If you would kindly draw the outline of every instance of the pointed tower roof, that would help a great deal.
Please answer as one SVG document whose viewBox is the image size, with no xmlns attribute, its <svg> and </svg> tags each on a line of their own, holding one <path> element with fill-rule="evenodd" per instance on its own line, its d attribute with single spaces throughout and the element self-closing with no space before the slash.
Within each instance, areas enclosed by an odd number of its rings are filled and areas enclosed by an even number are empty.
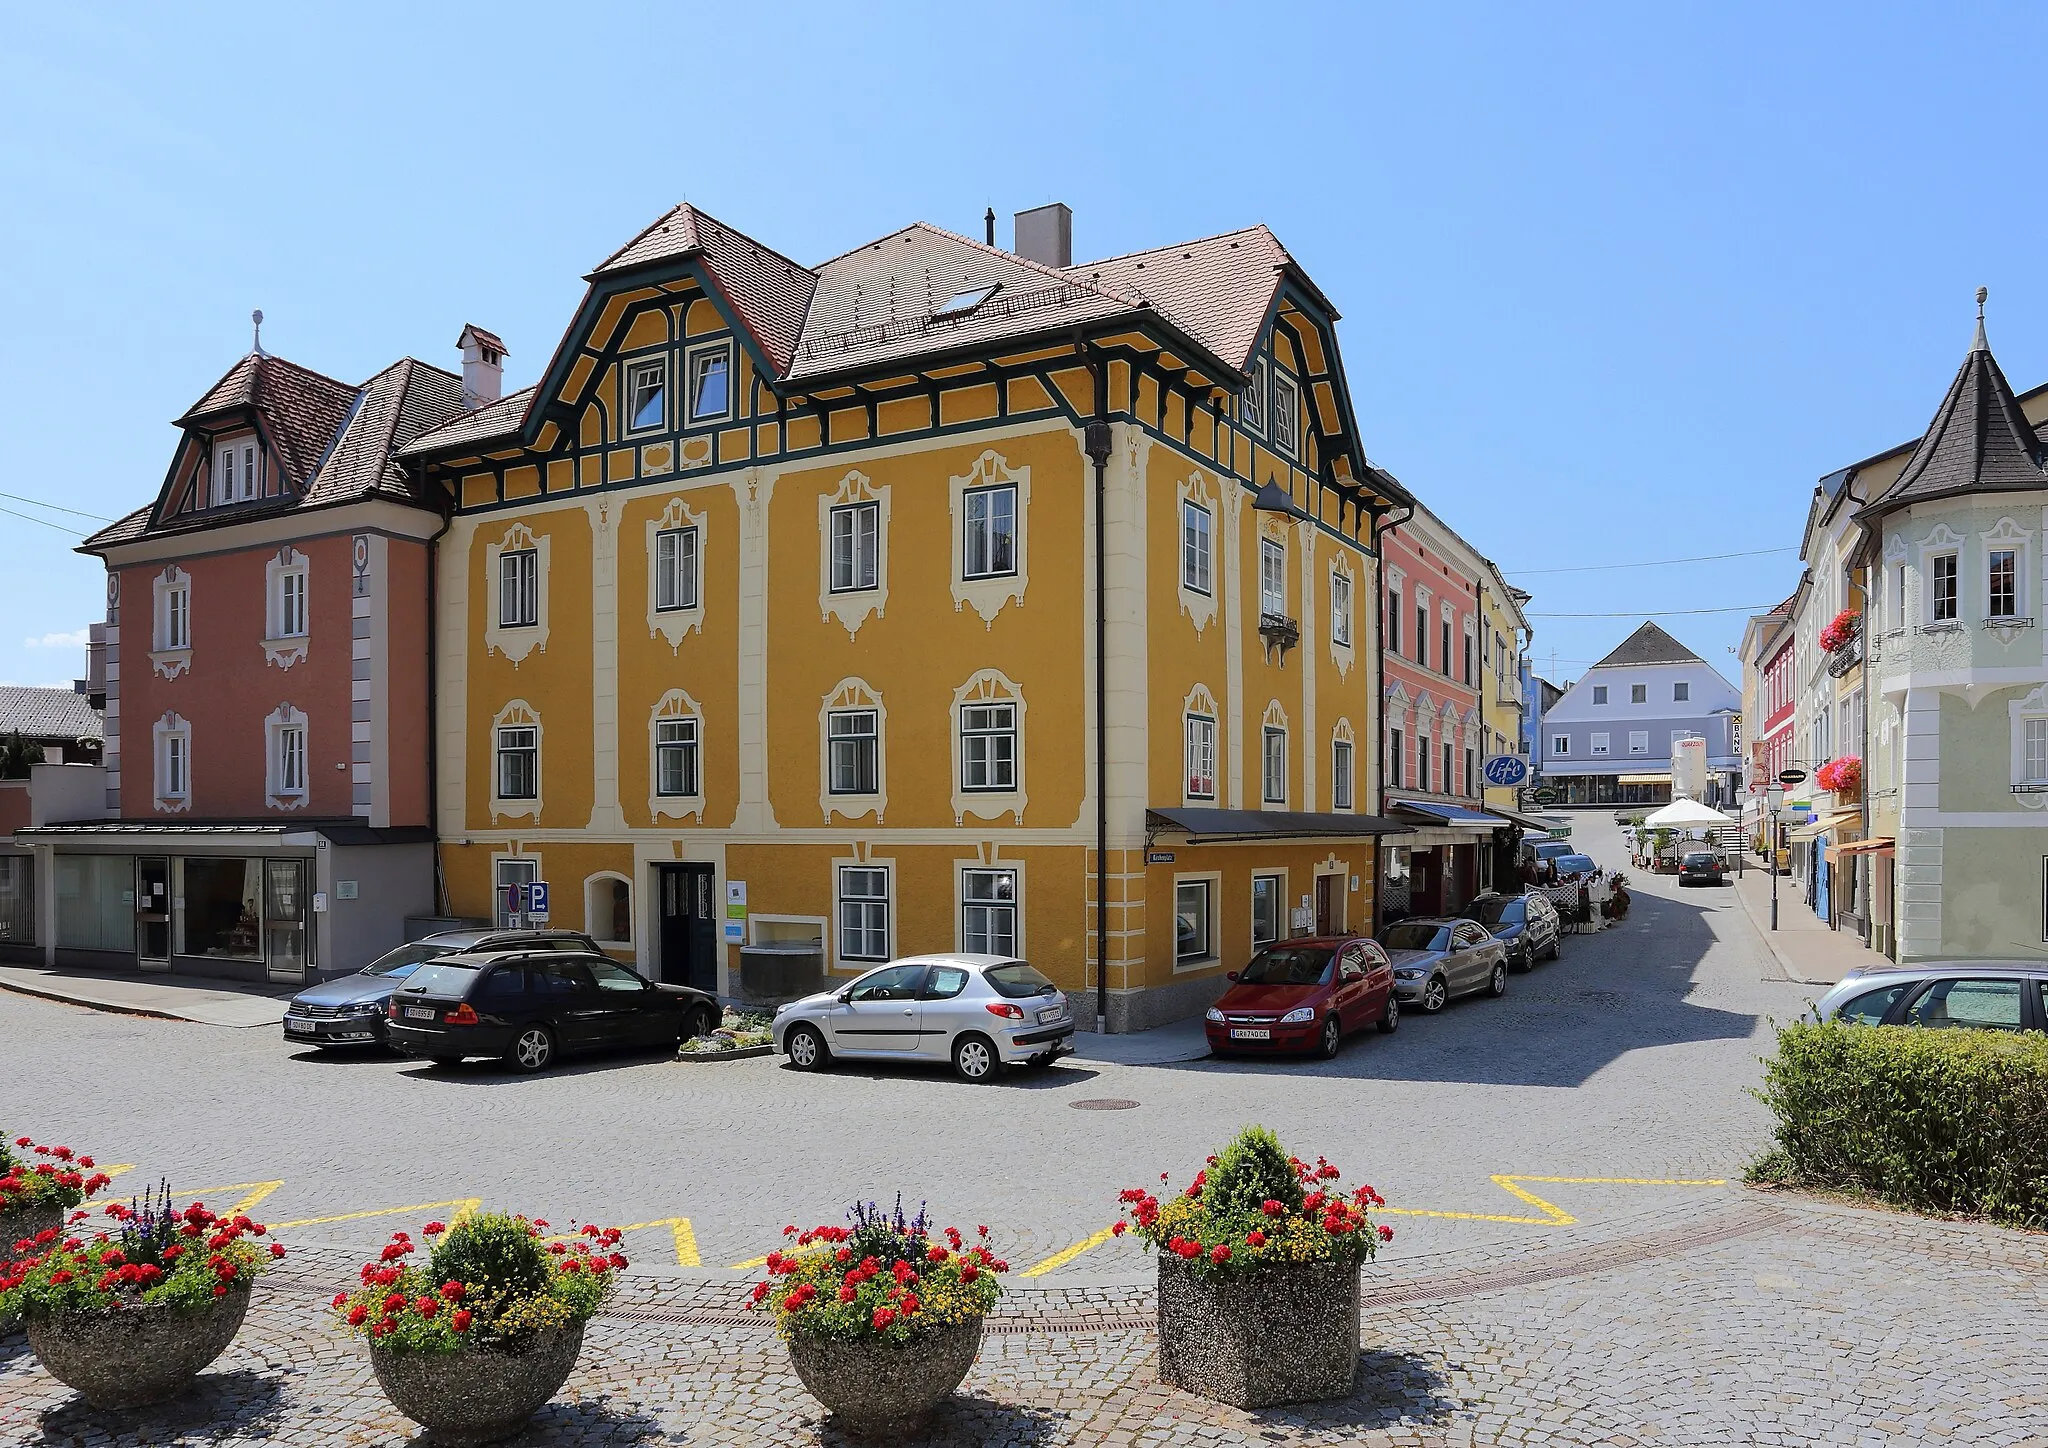
<svg viewBox="0 0 2048 1448">
<path fill-rule="evenodd" d="M 1988 345 L 1983 320 L 1984 289 L 1978 289 L 1979 313 L 1971 348 L 1934 417 L 1899 476 L 1888 489 L 1861 511 L 1873 518 L 1913 503 L 1967 494 L 2048 489 L 2048 460 Z"/>
<path fill-rule="evenodd" d="M 1654 623 L 1647 621 L 1592 668 L 1597 668 L 1704 662 L 1699 657 Z"/>
</svg>

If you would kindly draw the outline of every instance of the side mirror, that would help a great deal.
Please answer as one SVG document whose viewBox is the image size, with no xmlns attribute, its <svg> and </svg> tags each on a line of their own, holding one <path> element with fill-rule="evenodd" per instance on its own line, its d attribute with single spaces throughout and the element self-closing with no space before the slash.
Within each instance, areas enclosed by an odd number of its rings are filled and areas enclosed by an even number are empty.
<svg viewBox="0 0 2048 1448">
<path fill-rule="evenodd" d="M 1239 980 L 1239 971 L 1232 970 L 1226 973 L 1226 980 L 1233 982 Z"/>
<path fill-rule="evenodd" d="M 836 1000 L 841 1004 L 851 1004 L 852 992 L 850 988 L 836 994 Z"/>
</svg>

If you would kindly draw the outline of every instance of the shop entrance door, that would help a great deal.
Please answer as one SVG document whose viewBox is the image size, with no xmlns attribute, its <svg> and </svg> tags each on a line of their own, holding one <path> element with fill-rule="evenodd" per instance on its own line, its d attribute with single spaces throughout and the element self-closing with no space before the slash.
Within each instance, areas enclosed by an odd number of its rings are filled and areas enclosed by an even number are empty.
<svg viewBox="0 0 2048 1448">
<path fill-rule="evenodd" d="M 1327 937 L 1342 933 L 1344 928 L 1343 912 L 1338 902 L 1337 887 L 1343 879 L 1339 876 L 1322 874 L 1315 877 L 1314 909 L 1317 936 Z"/>
<path fill-rule="evenodd" d="M 659 978 L 664 983 L 685 985 L 707 991 L 717 991 L 718 920 L 714 912 L 714 871 L 710 864 L 657 865 L 659 920 L 658 950 Z"/>
<path fill-rule="evenodd" d="M 265 860 L 264 936 L 266 969 L 269 980 L 280 982 L 303 982 L 308 961 L 307 930 L 306 863 L 302 860 Z"/>
<path fill-rule="evenodd" d="M 1422 916 L 1436 916 L 1442 911 L 1443 864 L 1441 847 L 1414 850 L 1411 857 L 1412 862 L 1411 909 L 1414 914 Z"/>
<path fill-rule="evenodd" d="M 136 865 L 135 917 L 137 964 L 143 970 L 168 971 L 171 931 L 170 860 L 162 857 L 140 857 Z"/>
</svg>

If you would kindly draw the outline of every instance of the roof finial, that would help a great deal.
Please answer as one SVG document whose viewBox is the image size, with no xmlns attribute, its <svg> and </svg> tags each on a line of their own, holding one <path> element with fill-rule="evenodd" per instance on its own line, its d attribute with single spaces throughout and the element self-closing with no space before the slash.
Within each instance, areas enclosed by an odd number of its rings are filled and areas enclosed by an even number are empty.
<svg viewBox="0 0 2048 1448">
<path fill-rule="evenodd" d="M 1973 351 L 1989 351 L 1985 328 L 1985 305 L 1988 295 L 1988 288 L 1981 286 L 1976 290 L 1977 314 L 1976 329 L 1973 345 Z"/>
<path fill-rule="evenodd" d="M 253 351 L 255 355 L 265 355 L 260 341 L 260 330 L 264 317 L 260 308 L 252 311 L 251 318 L 254 330 Z"/>
</svg>

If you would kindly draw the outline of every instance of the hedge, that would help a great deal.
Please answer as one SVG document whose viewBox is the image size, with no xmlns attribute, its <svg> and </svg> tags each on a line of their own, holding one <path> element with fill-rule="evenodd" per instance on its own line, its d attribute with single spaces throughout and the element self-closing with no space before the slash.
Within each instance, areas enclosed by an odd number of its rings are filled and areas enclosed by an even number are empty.
<svg viewBox="0 0 2048 1448">
<path fill-rule="evenodd" d="M 1751 1168 L 1751 1178 L 1813 1188 L 1859 1191 L 1912 1210 L 1969 1213 L 2033 1228 L 2048 1228 L 2048 1035 L 1971 1030 L 1879 1027 L 1830 1022 L 1797 1024 L 1781 1029 L 1777 1056 L 1766 1062 L 1765 1086 L 1757 1094 L 1777 1115 L 1776 1148 Z"/>
</svg>

